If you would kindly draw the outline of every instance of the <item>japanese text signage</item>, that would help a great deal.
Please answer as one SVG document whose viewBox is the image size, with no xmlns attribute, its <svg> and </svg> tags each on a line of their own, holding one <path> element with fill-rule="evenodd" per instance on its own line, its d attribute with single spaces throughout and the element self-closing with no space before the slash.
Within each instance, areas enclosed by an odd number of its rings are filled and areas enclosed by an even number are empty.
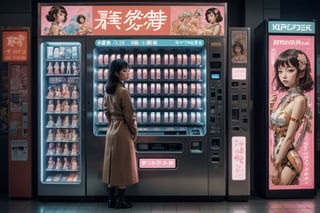
<svg viewBox="0 0 320 213">
<path fill-rule="evenodd" d="M 41 6 L 41 31 L 40 33 L 42 36 L 51 35 L 132 35 L 136 36 L 143 35 L 194 35 L 217 36 L 224 36 L 226 21 L 224 4 L 216 4 L 214 5 L 188 5 L 180 6 L 158 5 L 147 6 L 137 5 L 97 5 L 85 6 L 81 5 L 73 6 L 70 5 L 66 6 L 54 5 L 56 6 Z M 60 14 L 60 19 L 56 19 L 57 15 L 54 14 Z M 211 19 L 213 14 L 217 19 Z"/>
<path fill-rule="evenodd" d="M 269 21 L 268 24 L 268 32 L 271 33 L 289 33 L 308 34 L 315 34 L 315 22 L 304 22 L 284 21 Z"/>
<path fill-rule="evenodd" d="M 28 45 L 28 32 L 26 31 L 3 31 L 2 34 L 2 44 L 3 48 L 2 53 L 2 60 L 5 61 L 27 61 Z"/>
</svg>

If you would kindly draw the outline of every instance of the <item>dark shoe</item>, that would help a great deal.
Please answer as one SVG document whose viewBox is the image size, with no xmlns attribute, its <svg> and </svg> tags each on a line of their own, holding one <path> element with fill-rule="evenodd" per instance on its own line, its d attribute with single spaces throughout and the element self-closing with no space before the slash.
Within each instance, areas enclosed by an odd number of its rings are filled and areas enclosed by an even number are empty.
<svg viewBox="0 0 320 213">
<path fill-rule="evenodd" d="M 125 189 L 117 189 L 118 194 L 117 197 L 115 208 L 117 209 L 121 209 L 132 208 L 132 204 L 128 202 L 125 201 Z"/>
<path fill-rule="evenodd" d="M 115 208 L 116 204 L 115 193 L 115 189 L 117 188 L 113 187 L 110 187 L 112 188 L 107 187 L 108 189 L 109 196 L 108 205 L 109 208 Z"/>
</svg>

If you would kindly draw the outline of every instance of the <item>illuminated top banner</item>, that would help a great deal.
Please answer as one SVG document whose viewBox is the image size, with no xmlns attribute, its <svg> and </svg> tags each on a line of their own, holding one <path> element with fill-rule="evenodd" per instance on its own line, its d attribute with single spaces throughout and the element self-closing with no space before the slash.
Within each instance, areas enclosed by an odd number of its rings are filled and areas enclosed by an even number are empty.
<svg viewBox="0 0 320 213">
<path fill-rule="evenodd" d="M 97 35 L 132 35 L 136 36 L 143 35 L 153 36 L 166 35 L 175 35 L 192 36 L 196 35 L 211 36 L 224 36 L 226 27 L 225 4 L 215 4 L 211 5 L 181 5 L 177 6 L 161 5 L 144 6 L 140 5 L 95 5 L 87 6 L 81 5 L 63 6 L 59 5 L 43 6 L 40 7 L 40 27 L 40 36 L 69 35 L 80 35 L 84 36 Z"/>
<path fill-rule="evenodd" d="M 295 21 L 269 21 L 268 24 L 268 32 L 271 33 L 283 33 L 288 34 L 286 33 L 295 34 L 315 34 L 315 24 L 314 22 L 310 22 L 300 21 L 299 22 Z"/>
</svg>

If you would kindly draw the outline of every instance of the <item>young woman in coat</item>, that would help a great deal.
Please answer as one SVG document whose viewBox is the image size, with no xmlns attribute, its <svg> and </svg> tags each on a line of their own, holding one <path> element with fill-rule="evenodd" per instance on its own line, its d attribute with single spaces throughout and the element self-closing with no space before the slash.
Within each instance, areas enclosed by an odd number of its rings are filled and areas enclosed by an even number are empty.
<svg viewBox="0 0 320 213">
<path fill-rule="evenodd" d="M 122 82 L 128 80 L 129 76 L 129 64 L 125 61 L 121 59 L 112 60 L 109 70 L 108 83 L 107 81 L 106 89 L 104 109 L 105 114 L 109 122 L 105 144 L 105 150 L 102 181 L 108 185 L 109 199 L 108 208 L 131 208 L 132 204 L 125 201 L 124 194 L 127 186 L 128 186 L 139 182 L 137 167 L 137 163 L 134 143 L 138 132 L 137 127 L 135 110 L 133 106 L 129 92 L 124 86 Z M 115 194 L 117 190 L 117 197 Z"/>
</svg>

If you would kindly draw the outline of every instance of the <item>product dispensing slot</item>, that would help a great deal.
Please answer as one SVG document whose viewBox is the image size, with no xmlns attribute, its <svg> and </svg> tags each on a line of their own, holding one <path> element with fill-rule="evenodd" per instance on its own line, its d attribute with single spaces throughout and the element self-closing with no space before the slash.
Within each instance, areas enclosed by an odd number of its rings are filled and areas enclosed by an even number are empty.
<svg viewBox="0 0 320 213">
<path fill-rule="evenodd" d="M 221 139 L 219 138 L 211 138 L 211 148 L 214 149 L 219 149 L 221 145 Z"/>
<path fill-rule="evenodd" d="M 142 152 L 182 152 L 183 148 L 182 143 L 137 143 L 136 146 L 137 151 Z"/>
<path fill-rule="evenodd" d="M 238 121 L 240 116 L 239 115 L 239 109 L 232 109 L 232 120 L 234 120 Z"/>
<path fill-rule="evenodd" d="M 210 68 L 213 69 L 219 69 L 223 66 L 221 66 L 221 62 L 210 62 Z"/>
<path fill-rule="evenodd" d="M 211 163 L 220 163 L 220 157 L 218 153 L 214 153 L 211 157 Z"/>
</svg>

